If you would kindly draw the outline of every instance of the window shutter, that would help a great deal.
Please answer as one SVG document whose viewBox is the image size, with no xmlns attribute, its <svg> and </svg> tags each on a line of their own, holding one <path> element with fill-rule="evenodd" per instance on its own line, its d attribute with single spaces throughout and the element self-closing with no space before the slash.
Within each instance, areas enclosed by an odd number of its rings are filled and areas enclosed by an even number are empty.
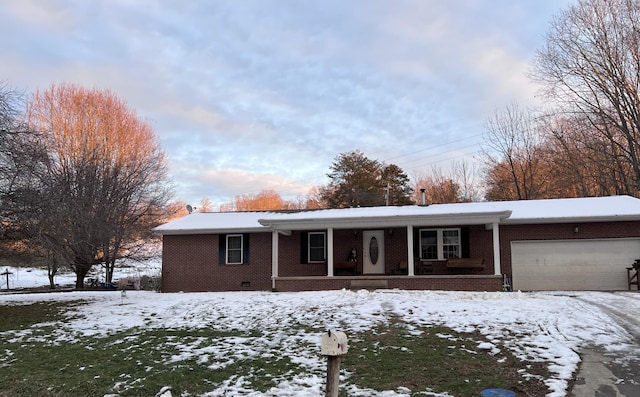
<svg viewBox="0 0 640 397">
<path fill-rule="evenodd" d="M 420 253 L 420 230 L 414 227 L 413 232 L 413 250 L 414 258 L 420 258 L 421 254 Z"/>
<path fill-rule="evenodd" d="M 243 234 L 243 264 L 247 265 L 250 263 L 249 260 L 249 251 L 250 253 L 249 244 L 249 238 L 250 234 L 246 233 L 247 234 Z"/>
<path fill-rule="evenodd" d="M 308 233 L 306 232 L 301 232 L 300 235 L 300 264 L 304 264 L 308 263 Z"/>
<path fill-rule="evenodd" d="M 226 261 L 226 235 L 224 234 L 219 234 L 218 237 L 219 241 L 218 262 L 219 265 L 225 265 Z"/>
<path fill-rule="evenodd" d="M 461 228 L 461 257 L 464 258 L 469 258 L 470 256 L 470 236 L 469 227 L 465 227 Z"/>
</svg>

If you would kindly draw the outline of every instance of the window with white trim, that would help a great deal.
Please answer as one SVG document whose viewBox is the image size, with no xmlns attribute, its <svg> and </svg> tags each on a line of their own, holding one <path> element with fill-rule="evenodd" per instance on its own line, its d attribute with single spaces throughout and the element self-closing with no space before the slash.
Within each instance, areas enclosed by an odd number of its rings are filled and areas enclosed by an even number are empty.
<svg viewBox="0 0 640 397">
<path fill-rule="evenodd" d="M 461 229 L 457 228 L 450 228 L 448 229 L 421 229 L 419 241 L 420 247 L 420 259 L 426 259 L 441 260 L 451 258 L 461 258 Z"/>
<path fill-rule="evenodd" d="M 324 262 L 326 259 L 326 232 L 308 232 L 308 259 L 310 263 Z"/>
<path fill-rule="evenodd" d="M 226 264 L 243 264 L 243 234 L 230 234 L 226 236 Z"/>
</svg>

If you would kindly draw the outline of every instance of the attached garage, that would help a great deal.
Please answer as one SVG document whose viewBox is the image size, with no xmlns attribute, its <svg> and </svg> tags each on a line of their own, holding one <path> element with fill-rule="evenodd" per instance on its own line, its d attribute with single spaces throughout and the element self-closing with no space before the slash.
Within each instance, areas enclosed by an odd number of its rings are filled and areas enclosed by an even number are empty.
<svg viewBox="0 0 640 397">
<path fill-rule="evenodd" d="M 627 275 L 626 270 L 640 255 L 640 238 L 617 238 L 611 239 L 515 241 L 511 242 L 511 257 L 513 277 L 513 289 L 518 290 L 627 290 Z"/>
</svg>

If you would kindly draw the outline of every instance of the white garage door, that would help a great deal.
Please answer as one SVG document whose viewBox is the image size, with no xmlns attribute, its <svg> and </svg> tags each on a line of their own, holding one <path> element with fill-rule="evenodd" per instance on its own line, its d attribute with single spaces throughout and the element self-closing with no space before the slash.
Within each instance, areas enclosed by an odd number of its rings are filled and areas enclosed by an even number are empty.
<svg viewBox="0 0 640 397">
<path fill-rule="evenodd" d="M 515 241 L 511 243 L 513 280 L 513 290 L 624 290 L 628 288 L 626 267 L 631 266 L 635 259 L 640 258 L 640 239 L 600 239 L 598 240 L 565 240 L 543 241 Z"/>
</svg>

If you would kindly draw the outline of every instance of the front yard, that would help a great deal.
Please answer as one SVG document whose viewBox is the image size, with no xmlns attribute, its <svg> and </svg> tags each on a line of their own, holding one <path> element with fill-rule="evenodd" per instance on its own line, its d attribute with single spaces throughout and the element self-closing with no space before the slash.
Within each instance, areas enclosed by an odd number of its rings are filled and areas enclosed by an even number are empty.
<svg viewBox="0 0 640 397">
<path fill-rule="evenodd" d="M 580 358 L 577 352 L 584 343 L 613 347 L 627 344 L 626 336 L 608 321 L 605 314 L 568 296 L 543 294 L 406 291 L 339 291 L 296 293 L 233 293 L 160 294 L 142 291 L 128 291 L 126 297 L 116 291 L 10 295 L 0 295 L 0 396 L 102 396 L 111 394 L 123 396 L 154 396 L 163 386 L 170 386 L 174 396 L 323 396 L 326 359 L 319 354 L 321 334 L 328 329 L 343 330 L 349 337 L 349 351 L 342 363 L 341 396 L 478 396 L 482 389 L 500 387 L 531 396 L 564 396 L 569 389 Z M 599 293 L 582 293 L 595 300 Z"/>
</svg>

